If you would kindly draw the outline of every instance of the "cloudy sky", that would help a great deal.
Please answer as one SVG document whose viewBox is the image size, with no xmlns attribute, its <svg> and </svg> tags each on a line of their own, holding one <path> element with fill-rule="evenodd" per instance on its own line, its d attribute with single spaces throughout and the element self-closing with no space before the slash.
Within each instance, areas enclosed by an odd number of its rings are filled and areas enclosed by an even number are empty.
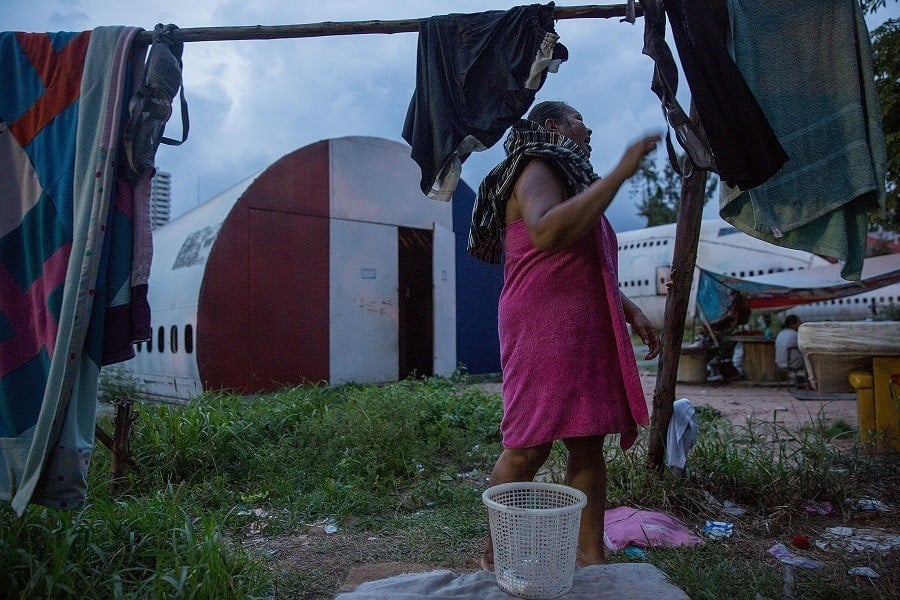
<svg viewBox="0 0 900 600">
<path fill-rule="evenodd" d="M 416 33 L 364 35 L 310 39 L 189 43 L 184 46 L 184 82 L 191 120 L 189 141 L 179 148 L 159 147 L 157 166 L 173 175 L 173 216 L 180 215 L 297 148 L 322 139 L 352 135 L 371 135 L 402 141 L 400 133 L 415 85 Z M 181 28 L 241 25 L 277 25 L 331 21 L 384 20 L 418 18 L 453 12 L 476 12 L 506 8 L 525 3 L 496 0 L 327 0 L 30 0 L 26 2 L 0 0 L 0 23 L 5 30 L 44 31 L 79 31 L 102 25 L 133 25 L 151 29 L 158 22 L 177 24 Z M 613 167 L 626 144 L 643 133 L 665 127 L 658 100 L 649 88 L 653 61 L 641 54 L 643 27 L 641 18 L 634 26 L 615 19 L 559 20 L 556 29 L 570 52 L 570 60 L 541 88 L 537 99 L 563 99 L 580 109 L 592 130 L 593 165 L 601 176 Z M 463 179 L 474 188 L 503 155 L 500 143 L 486 152 L 474 154 L 464 163 Z M 607 213 L 618 231 L 636 228 L 643 224 L 629 195 L 622 191 Z M 868 18 L 870 28 L 900 12 L 897 1 Z M 168 137 L 180 137 L 180 118 L 176 113 L 166 130 Z M 688 103 L 687 86 L 682 82 L 680 98 L 685 108 Z M 559 1 L 559 6 L 588 4 Z M 715 207 L 707 206 L 707 215 L 715 215 Z"/>
</svg>

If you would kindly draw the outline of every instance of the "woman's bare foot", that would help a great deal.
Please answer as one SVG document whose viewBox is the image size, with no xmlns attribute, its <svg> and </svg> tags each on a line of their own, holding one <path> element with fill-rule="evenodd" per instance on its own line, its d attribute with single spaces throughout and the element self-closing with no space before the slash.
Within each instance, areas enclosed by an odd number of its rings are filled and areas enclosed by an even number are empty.
<svg viewBox="0 0 900 600">
<path fill-rule="evenodd" d="M 480 565 L 483 570 L 494 571 L 494 557 L 492 552 L 486 552 L 481 555 L 480 561 Z"/>
</svg>

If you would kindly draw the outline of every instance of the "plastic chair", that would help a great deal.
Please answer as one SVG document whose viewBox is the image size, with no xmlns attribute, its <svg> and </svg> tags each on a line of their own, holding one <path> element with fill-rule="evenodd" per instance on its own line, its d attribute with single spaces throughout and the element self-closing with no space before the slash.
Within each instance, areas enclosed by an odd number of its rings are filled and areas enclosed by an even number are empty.
<svg viewBox="0 0 900 600">
<path fill-rule="evenodd" d="M 796 368 L 778 368 L 779 376 L 779 388 L 781 383 L 795 390 L 806 389 L 808 382 L 808 378 L 806 370 L 805 363 L 801 363 L 801 366 Z M 798 357 L 802 359 L 802 354 L 798 348 L 788 348 L 788 364 L 794 362 Z"/>
</svg>

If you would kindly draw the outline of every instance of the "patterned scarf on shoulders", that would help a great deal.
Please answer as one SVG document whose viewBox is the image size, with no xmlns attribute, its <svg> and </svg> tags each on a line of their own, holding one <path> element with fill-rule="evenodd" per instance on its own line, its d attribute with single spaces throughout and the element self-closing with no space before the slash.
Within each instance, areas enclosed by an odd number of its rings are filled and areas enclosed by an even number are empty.
<svg viewBox="0 0 900 600">
<path fill-rule="evenodd" d="M 585 189 L 598 177 L 594 172 L 586 152 L 571 139 L 559 133 L 546 130 L 535 122 L 523 119 L 518 121 L 512 128 L 503 145 L 507 155 L 485 178 L 480 185 L 474 206 L 467 250 L 470 255 L 482 261 L 493 264 L 501 264 L 506 204 L 523 169 L 532 158 L 541 158 L 553 164 L 564 177 L 567 189 L 573 195 Z"/>
</svg>

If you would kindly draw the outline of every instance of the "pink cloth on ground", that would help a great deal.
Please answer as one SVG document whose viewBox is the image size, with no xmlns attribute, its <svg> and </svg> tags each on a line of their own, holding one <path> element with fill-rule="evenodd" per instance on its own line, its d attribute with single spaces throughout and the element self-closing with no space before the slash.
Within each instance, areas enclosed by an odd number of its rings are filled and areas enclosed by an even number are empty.
<svg viewBox="0 0 900 600">
<path fill-rule="evenodd" d="M 643 548 L 656 548 L 703 545 L 705 541 L 694 533 L 681 521 L 663 513 L 641 510 L 626 506 L 622 506 L 612 509 L 606 510 L 604 517 L 604 543 L 611 551 L 619 551 L 631 545 Z"/>
<path fill-rule="evenodd" d="M 637 425 L 648 423 L 648 413 L 622 308 L 617 279 L 616 234 L 604 216 L 595 228 L 569 249 L 552 253 L 539 250 L 531 243 L 524 221 L 517 220 L 506 225 L 504 283 L 499 302 L 499 321 L 504 413 L 501 425 L 504 446 L 512 448 L 530 447 L 563 438 L 621 433 L 620 444 L 623 449 L 630 447 L 636 438 Z"/>
</svg>

